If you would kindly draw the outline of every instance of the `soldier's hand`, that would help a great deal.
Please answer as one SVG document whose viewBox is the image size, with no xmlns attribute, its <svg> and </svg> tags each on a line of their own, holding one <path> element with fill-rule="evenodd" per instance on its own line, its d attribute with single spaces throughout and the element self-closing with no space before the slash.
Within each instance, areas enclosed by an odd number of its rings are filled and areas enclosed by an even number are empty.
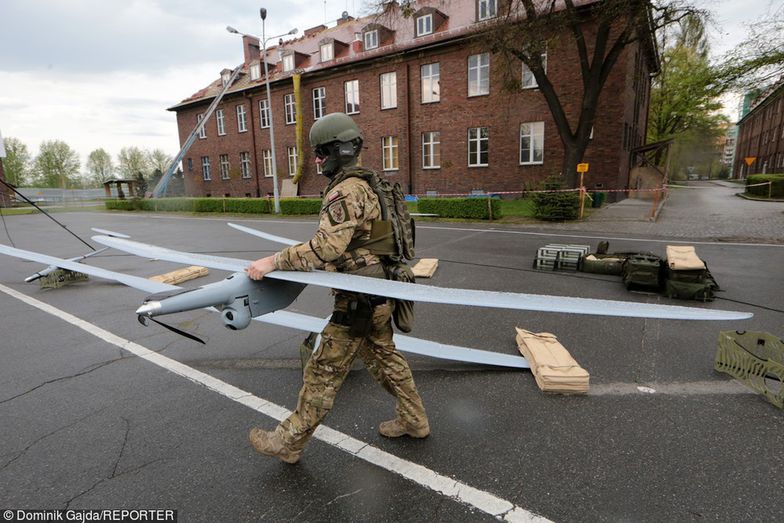
<svg viewBox="0 0 784 523">
<path fill-rule="evenodd" d="M 250 278 L 254 280 L 260 280 L 267 274 L 275 270 L 275 256 L 274 255 L 259 259 L 251 263 L 245 270 L 245 271 Z"/>
</svg>

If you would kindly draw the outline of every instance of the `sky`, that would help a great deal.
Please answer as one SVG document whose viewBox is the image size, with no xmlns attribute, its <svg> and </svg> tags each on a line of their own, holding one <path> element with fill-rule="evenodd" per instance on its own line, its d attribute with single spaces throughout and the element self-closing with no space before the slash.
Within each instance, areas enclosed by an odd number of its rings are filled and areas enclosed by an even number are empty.
<svg viewBox="0 0 784 523">
<path fill-rule="evenodd" d="M 115 158 L 120 149 L 131 145 L 150 150 L 158 148 L 174 157 L 180 148 L 175 113 L 165 110 L 217 79 L 221 69 L 234 67 L 244 60 L 240 37 L 225 31 L 228 24 L 245 33 L 261 35 L 260 7 L 267 7 L 266 35 L 278 35 L 297 27 L 301 35 L 303 30 L 338 18 L 344 10 L 357 17 L 368 13 L 367 0 L 279 0 L 263 2 L 247 0 L 0 0 L 0 133 L 4 138 L 16 137 L 26 144 L 32 156 L 36 155 L 43 140 L 63 140 L 80 154 L 83 172 L 89 152 L 102 147 Z M 743 40 L 747 25 L 771 12 L 778 0 L 699 0 L 700 4 L 714 12 L 716 25 L 710 29 L 713 50 L 718 56 Z M 727 114 L 735 118 L 737 99 L 727 99 Z"/>
</svg>

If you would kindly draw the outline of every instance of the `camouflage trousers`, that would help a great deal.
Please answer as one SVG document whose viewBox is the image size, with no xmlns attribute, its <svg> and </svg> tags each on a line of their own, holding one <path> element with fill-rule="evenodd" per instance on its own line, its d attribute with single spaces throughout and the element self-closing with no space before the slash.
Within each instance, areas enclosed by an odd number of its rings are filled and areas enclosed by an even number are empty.
<svg viewBox="0 0 784 523">
<path fill-rule="evenodd" d="M 315 430 L 332 408 L 334 400 L 357 356 L 361 357 L 370 374 L 391 394 L 396 398 L 396 416 L 411 427 L 421 427 L 427 424 L 427 418 L 423 404 L 415 385 L 409 365 L 403 355 L 395 349 L 391 321 L 392 303 L 388 299 L 386 303 L 373 307 L 372 328 L 366 337 L 351 337 L 349 326 L 329 322 L 322 332 L 320 344 L 304 368 L 304 384 L 299 394 L 296 410 L 276 428 L 284 443 L 292 450 L 298 450 L 303 448 Z M 338 292 L 335 299 L 335 311 L 345 313 L 354 297 Z"/>
</svg>

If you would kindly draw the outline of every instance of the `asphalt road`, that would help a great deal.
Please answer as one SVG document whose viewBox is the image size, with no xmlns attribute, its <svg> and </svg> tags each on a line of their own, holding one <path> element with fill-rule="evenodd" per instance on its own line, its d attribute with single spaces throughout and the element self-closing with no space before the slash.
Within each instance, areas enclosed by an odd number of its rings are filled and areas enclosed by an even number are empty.
<svg viewBox="0 0 784 523">
<path fill-rule="evenodd" d="M 416 381 L 428 409 L 433 434 L 424 441 L 386 440 L 376 433 L 378 423 L 393 416 L 393 402 L 358 365 L 344 386 L 326 425 L 364 444 L 417 465 L 417 475 L 456 481 L 476 489 L 475 497 L 431 489 L 389 470 L 388 459 L 375 463 L 317 439 L 294 467 L 256 454 L 247 443 L 247 430 L 255 425 L 273 428 L 275 421 L 240 402 L 165 369 L 79 327 L 3 291 L 0 302 L 0 508 L 165 508 L 178 510 L 180 521 L 393 521 L 478 521 L 494 519 L 478 508 L 492 498 L 518 509 L 505 517 L 537 515 L 555 521 L 783 521 L 784 413 L 730 378 L 712 371 L 719 330 L 762 330 L 782 335 L 784 246 L 723 241 L 696 246 L 724 291 L 718 301 L 706 304 L 677 302 L 653 295 L 626 292 L 617 277 L 535 271 L 530 268 L 537 248 L 549 242 L 596 244 L 603 236 L 601 220 L 567 232 L 561 227 L 494 227 L 489 224 L 419 224 L 417 255 L 441 259 L 431 285 L 614 299 L 752 311 L 755 318 L 740 322 L 695 322 L 612 318 L 418 304 L 416 337 L 514 354 L 514 326 L 555 333 L 591 376 L 591 394 L 581 397 L 542 394 L 530 373 L 411 357 Z M 89 323 L 87 330 L 102 329 L 276 405 L 293 409 L 301 380 L 297 348 L 303 334 L 286 328 L 255 324 L 240 333 L 226 330 L 216 315 L 205 311 L 173 315 L 172 323 L 204 338 L 204 347 L 155 326 L 141 327 L 133 314 L 144 295 L 98 278 L 52 291 L 20 282 L 40 265 L 4 257 L 0 262 L 0 284 Z M 91 225 L 130 234 L 137 240 L 178 249 L 252 259 L 274 251 L 276 246 L 227 228 L 225 221 L 239 221 L 274 234 L 305 240 L 316 226 L 314 221 L 74 212 L 57 216 L 79 235 L 88 239 Z M 63 257 L 81 254 L 85 247 L 42 216 L 5 217 L 15 246 Z M 107 252 L 91 264 L 144 277 L 176 269 L 174 264 Z M 612 228 L 611 250 L 663 251 L 669 238 L 629 227 L 628 233 Z M 322 317 L 329 314 L 331 299 L 327 290 L 308 288 L 291 309 Z M 214 272 L 190 286 L 222 278 Z"/>
</svg>

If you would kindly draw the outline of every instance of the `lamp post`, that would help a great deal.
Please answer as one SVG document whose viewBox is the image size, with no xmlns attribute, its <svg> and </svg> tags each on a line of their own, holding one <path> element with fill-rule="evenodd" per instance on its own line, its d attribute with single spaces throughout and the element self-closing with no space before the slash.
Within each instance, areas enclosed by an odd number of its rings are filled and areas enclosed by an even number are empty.
<svg viewBox="0 0 784 523">
<path fill-rule="evenodd" d="M 261 59 L 264 64 L 264 70 L 267 99 L 267 107 L 269 119 L 271 156 L 272 164 L 273 189 L 274 211 L 276 214 L 280 214 L 280 207 L 278 183 L 276 153 L 274 133 L 274 127 L 272 105 L 268 70 L 266 58 L 266 45 L 267 41 L 283 37 L 284 36 L 296 34 L 298 30 L 295 28 L 283 34 L 272 36 L 266 39 L 265 30 L 265 21 L 267 12 L 265 8 L 260 8 L 260 14 L 262 21 L 262 37 L 260 38 L 240 32 L 234 28 L 230 26 L 226 28 L 228 32 L 245 36 L 249 36 L 259 39 L 262 43 L 262 50 Z"/>
</svg>

